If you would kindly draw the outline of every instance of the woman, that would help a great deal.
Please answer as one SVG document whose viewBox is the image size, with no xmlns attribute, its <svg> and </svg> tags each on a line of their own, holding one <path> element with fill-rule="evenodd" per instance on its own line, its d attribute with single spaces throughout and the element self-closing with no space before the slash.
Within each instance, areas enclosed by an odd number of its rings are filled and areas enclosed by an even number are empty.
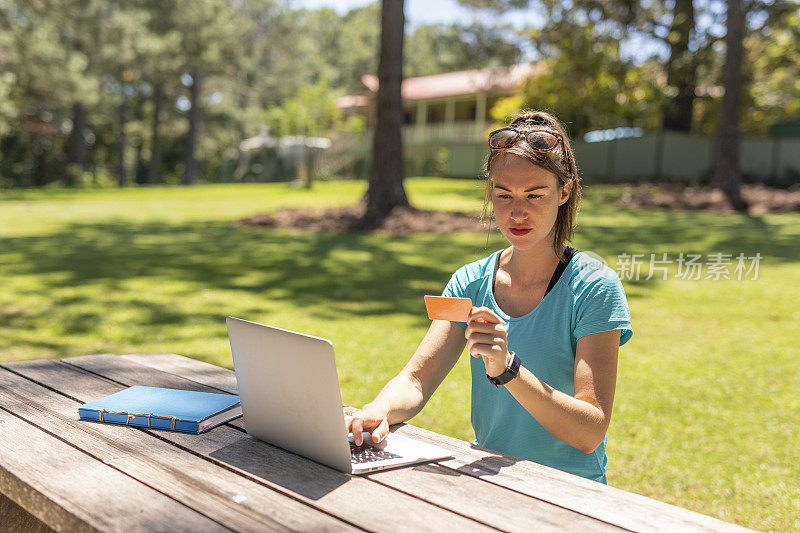
<svg viewBox="0 0 800 533">
<path fill-rule="evenodd" d="M 633 334 L 624 290 L 615 272 L 598 261 L 565 245 L 572 235 L 580 197 L 580 184 L 571 147 L 560 123 L 546 112 L 527 112 L 515 117 L 508 126 L 489 135 L 490 152 L 486 163 L 487 193 L 483 211 L 491 200 L 494 219 L 511 246 L 457 270 L 444 290 L 443 296 L 472 298 L 473 306 L 467 324 L 434 320 L 411 360 L 400 373 L 388 383 L 373 401 L 344 419 L 357 444 L 362 444 L 362 431 L 370 431 L 376 443 L 388 435 L 389 425 L 408 420 L 418 413 L 456 363 L 465 346 L 472 356 L 472 422 L 478 445 L 606 483 L 606 443 L 615 390 L 618 350 Z"/>
</svg>

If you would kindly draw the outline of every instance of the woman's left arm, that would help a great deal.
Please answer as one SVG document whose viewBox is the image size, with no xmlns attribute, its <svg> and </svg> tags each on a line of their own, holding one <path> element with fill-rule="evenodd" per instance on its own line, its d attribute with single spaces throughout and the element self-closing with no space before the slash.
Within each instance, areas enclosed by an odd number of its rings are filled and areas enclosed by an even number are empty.
<svg viewBox="0 0 800 533">
<path fill-rule="evenodd" d="M 514 398 L 548 431 L 562 441 L 586 453 L 591 453 L 602 443 L 610 422 L 615 390 L 620 334 L 619 329 L 591 334 L 577 340 L 574 374 L 574 397 L 553 388 L 521 365 L 518 377 L 504 385 Z M 467 347 L 472 355 L 483 357 L 488 374 L 494 376 L 501 374 L 506 368 L 509 357 L 505 328 L 500 319 L 487 308 L 474 309 L 470 317 L 471 321 L 465 334 L 468 341 Z"/>
</svg>

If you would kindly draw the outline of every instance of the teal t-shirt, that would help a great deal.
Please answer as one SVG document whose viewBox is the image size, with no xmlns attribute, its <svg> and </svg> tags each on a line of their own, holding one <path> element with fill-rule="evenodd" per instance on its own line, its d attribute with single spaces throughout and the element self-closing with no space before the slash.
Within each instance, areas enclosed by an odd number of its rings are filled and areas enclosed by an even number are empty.
<svg viewBox="0 0 800 533">
<path fill-rule="evenodd" d="M 574 365 L 577 341 L 581 337 L 594 333 L 619 329 L 621 333 L 620 345 L 625 344 L 633 334 L 629 310 L 624 290 L 615 271 L 581 251 L 574 255 L 557 282 L 533 311 L 521 317 L 511 317 L 501 310 L 494 298 L 492 287 L 496 262 L 502 250 L 485 258 L 466 265 L 455 272 L 443 292 L 443 296 L 470 298 L 476 307 L 486 306 L 505 321 L 509 348 L 520 357 L 522 365 L 547 384 L 569 395 L 574 395 Z M 527 412 L 504 387 L 495 388 L 486 378 L 485 367 L 481 358 L 471 358 L 472 383 L 471 418 L 477 443 L 481 446 L 542 464 L 604 483 L 608 462 L 606 452 L 607 437 L 594 452 L 587 454 L 554 437 Z"/>
</svg>

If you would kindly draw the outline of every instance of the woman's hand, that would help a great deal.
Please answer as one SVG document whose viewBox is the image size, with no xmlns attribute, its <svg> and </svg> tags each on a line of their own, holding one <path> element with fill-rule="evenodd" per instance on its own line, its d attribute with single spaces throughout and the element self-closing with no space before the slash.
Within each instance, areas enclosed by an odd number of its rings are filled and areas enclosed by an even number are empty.
<svg viewBox="0 0 800 533">
<path fill-rule="evenodd" d="M 485 365 L 487 375 L 495 377 L 505 372 L 510 357 L 507 345 L 507 332 L 503 320 L 495 313 L 487 307 L 473 307 L 468 319 L 468 326 L 465 331 L 468 350 L 473 357 L 482 357 Z"/>
<path fill-rule="evenodd" d="M 389 434 L 389 426 L 387 416 L 385 412 L 371 404 L 367 404 L 361 409 L 356 409 L 349 407 L 344 408 L 344 418 L 346 431 L 353 434 L 354 443 L 359 447 L 363 442 L 363 437 L 362 432 L 367 431 L 371 433 L 373 442 L 377 443 L 383 440 Z"/>
</svg>

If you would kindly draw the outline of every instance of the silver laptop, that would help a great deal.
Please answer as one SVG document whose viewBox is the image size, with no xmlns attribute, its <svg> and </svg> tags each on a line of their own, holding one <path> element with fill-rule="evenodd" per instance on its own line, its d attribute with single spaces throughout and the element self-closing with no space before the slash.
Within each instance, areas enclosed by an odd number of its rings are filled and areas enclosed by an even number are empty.
<svg viewBox="0 0 800 533">
<path fill-rule="evenodd" d="M 346 433 L 338 378 L 332 344 L 329 340 L 227 316 L 227 326 L 246 431 L 254 437 L 344 472 L 358 474 L 453 456 L 444 449 L 392 433 L 379 443 L 373 443 L 366 432 L 363 446 L 355 446 L 352 436 Z"/>
</svg>

